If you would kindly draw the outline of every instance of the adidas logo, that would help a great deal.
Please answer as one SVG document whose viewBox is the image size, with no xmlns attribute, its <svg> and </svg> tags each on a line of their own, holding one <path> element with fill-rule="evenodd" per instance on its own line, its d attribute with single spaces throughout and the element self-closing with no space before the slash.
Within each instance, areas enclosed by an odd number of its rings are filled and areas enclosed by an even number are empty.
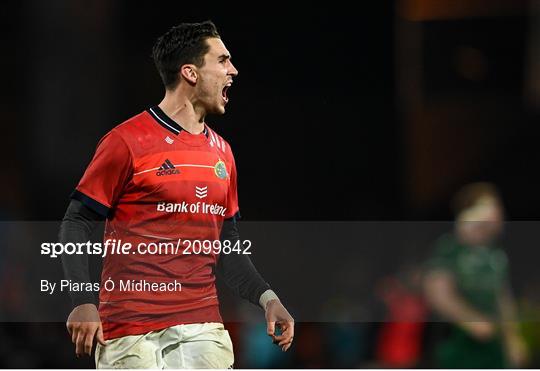
<svg viewBox="0 0 540 371">
<path fill-rule="evenodd" d="M 180 171 L 177 169 L 175 167 L 170 161 L 171 160 L 166 159 L 164 163 L 161 166 L 156 173 L 157 176 L 164 176 L 169 175 L 180 174 Z"/>
</svg>

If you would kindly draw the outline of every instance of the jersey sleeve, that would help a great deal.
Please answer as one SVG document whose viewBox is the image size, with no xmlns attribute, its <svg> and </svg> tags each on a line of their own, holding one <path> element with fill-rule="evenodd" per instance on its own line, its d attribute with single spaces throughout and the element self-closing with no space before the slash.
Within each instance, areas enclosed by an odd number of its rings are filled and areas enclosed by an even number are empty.
<svg viewBox="0 0 540 371">
<path fill-rule="evenodd" d="M 428 271 L 445 271 L 451 273 L 455 271 L 455 266 L 457 258 L 457 252 L 456 248 L 455 243 L 452 238 L 448 235 L 444 235 L 435 242 L 433 248 L 433 252 L 427 262 L 426 267 Z"/>
<path fill-rule="evenodd" d="M 119 134 L 112 130 L 100 140 L 93 158 L 76 188 L 71 197 L 80 201 L 86 206 L 101 215 L 108 216 L 110 210 L 115 204 L 128 181 L 132 173 L 132 158 L 131 153 L 125 141 L 121 138 Z"/>
<path fill-rule="evenodd" d="M 226 219 L 231 218 L 236 215 L 239 211 L 238 201 L 237 186 L 237 174 L 235 161 L 231 151 L 231 156 L 232 162 L 230 174 L 230 182 L 229 189 L 227 195 L 227 211 L 225 217 Z"/>
</svg>

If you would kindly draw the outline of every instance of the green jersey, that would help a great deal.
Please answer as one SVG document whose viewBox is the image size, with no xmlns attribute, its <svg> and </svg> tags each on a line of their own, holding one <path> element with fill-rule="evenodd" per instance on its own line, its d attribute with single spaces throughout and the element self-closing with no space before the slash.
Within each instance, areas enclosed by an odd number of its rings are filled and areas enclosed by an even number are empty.
<svg viewBox="0 0 540 371">
<path fill-rule="evenodd" d="M 484 316 L 496 319 L 499 314 L 498 298 L 502 290 L 508 281 L 508 261 L 506 255 L 502 249 L 496 246 L 468 246 L 461 243 L 452 235 L 444 235 L 437 241 L 434 253 L 428 264 L 428 269 L 445 271 L 452 275 L 458 293 L 466 303 Z M 450 335 L 438 348 L 436 356 L 442 368 L 498 368 L 506 366 L 502 344 L 501 337 L 497 336 L 491 340 L 483 342 L 477 340 L 457 326 L 453 326 Z M 472 317 L 469 321 L 475 321 Z"/>
<path fill-rule="evenodd" d="M 430 269 L 444 270 L 450 273 L 453 277 L 458 291 L 468 304 L 486 316 L 498 316 L 498 296 L 501 291 L 508 281 L 508 261 L 506 255 L 502 249 L 495 246 L 467 246 L 458 242 L 453 235 L 445 235 L 437 241 L 435 252 L 429 264 Z"/>
</svg>

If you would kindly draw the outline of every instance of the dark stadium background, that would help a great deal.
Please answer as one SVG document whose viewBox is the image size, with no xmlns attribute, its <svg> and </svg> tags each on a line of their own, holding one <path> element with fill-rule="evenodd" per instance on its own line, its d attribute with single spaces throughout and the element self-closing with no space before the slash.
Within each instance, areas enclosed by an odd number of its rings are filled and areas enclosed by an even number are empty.
<svg viewBox="0 0 540 371">
<path fill-rule="evenodd" d="M 539 138 L 540 76 L 540 17 L 538 1 L 479 0 L 458 2 L 434 0 L 363 1 L 354 6 L 329 1 L 322 5 L 267 2 L 246 4 L 166 1 L 145 2 L 38 0 L 6 3 L 0 15 L 2 45 L 0 103 L 2 118 L 2 180 L 0 184 L 1 216 L 4 221 L 57 221 L 62 218 L 69 196 L 91 158 L 97 142 L 109 129 L 161 100 L 163 90 L 149 54 L 155 38 L 179 22 L 211 19 L 216 23 L 240 73 L 229 93 L 231 99 L 225 116 L 207 120 L 234 148 L 238 168 L 240 205 L 244 221 L 451 221 L 448 201 L 459 187 L 471 181 L 491 181 L 501 189 L 510 221 L 537 220 L 540 214 Z M 298 323 L 295 348 L 286 357 L 269 352 L 267 367 L 376 367 L 377 322 L 352 322 L 344 328 L 327 322 Z M 34 324 L 4 323 L 0 329 L 0 367 L 93 367 L 92 360 L 76 360 L 63 323 Z M 309 259 L 325 259 L 292 251 L 277 264 L 267 250 L 268 260 L 253 258 L 272 283 L 280 280 L 280 265 L 316 264 Z M 539 254 L 535 247 L 508 251 L 517 275 L 525 280 Z M 384 272 L 398 271 L 401 263 L 412 258 L 377 250 L 368 255 L 389 263 Z M 0 275 L 4 274 L 0 307 L 14 296 L 8 268 L 0 266 Z M 250 336 L 237 322 L 230 327 L 239 353 Z M 357 283 L 358 295 L 376 296 L 372 280 Z M 260 367 L 250 355 L 237 355 L 237 367 Z M 424 348 L 418 366 L 431 366 L 428 346 Z M 428 326 L 423 341 L 438 334 Z M 277 285 L 275 290 L 287 296 L 296 295 Z M 302 265 L 288 270 L 302 276 Z M 354 338 L 357 348 L 341 346 Z M 370 264 L 365 261 L 352 271 Z"/>
</svg>

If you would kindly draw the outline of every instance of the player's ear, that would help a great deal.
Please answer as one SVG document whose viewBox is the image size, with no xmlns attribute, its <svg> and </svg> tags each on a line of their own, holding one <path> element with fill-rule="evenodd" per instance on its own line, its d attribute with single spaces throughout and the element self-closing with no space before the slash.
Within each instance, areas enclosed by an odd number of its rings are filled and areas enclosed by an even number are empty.
<svg viewBox="0 0 540 371">
<path fill-rule="evenodd" d="M 192 64 L 186 64 L 181 66 L 180 71 L 181 74 L 183 78 L 187 81 L 192 84 L 196 84 L 198 76 L 196 66 Z"/>
</svg>

